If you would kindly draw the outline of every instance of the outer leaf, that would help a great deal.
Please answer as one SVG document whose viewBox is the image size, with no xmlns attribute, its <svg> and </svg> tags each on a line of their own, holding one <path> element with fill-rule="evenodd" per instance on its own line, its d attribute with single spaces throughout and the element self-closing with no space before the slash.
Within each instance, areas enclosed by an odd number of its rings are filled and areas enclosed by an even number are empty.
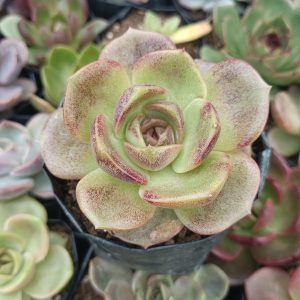
<svg viewBox="0 0 300 300">
<path fill-rule="evenodd" d="M 197 233 L 208 235 L 218 233 L 227 228 L 251 212 L 251 207 L 259 186 L 260 176 L 258 167 L 254 161 L 247 155 L 242 152 L 230 155 L 232 163 L 232 170 L 221 192 L 215 200 L 207 205 L 192 209 L 176 209 L 175 212 L 182 223 L 191 230 Z"/>
<path fill-rule="evenodd" d="M 129 28 L 127 32 L 120 37 L 114 40 L 107 45 L 102 51 L 100 55 L 100 59 L 104 59 L 113 60 L 118 62 L 124 65 L 129 72 L 131 72 L 132 67 L 135 63 L 137 61 L 146 54 L 152 52 L 162 50 L 168 50 L 175 49 L 175 46 L 169 39 L 162 35 L 157 33 L 140 31 L 135 29 Z"/>
<path fill-rule="evenodd" d="M 3 111 L 4 111 L 12 107 L 17 104 L 20 100 L 22 95 L 22 88 L 18 86 L 12 85 L 13 86 L 5 87 L 0 87 L 1 98 L 0 99 L 0 112 Z"/>
<path fill-rule="evenodd" d="M 207 97 L 214 106 L 219 116 L 222 129 L 217 143 L 214 149 L 216 150 L 227 151 L 240 149 L 252 143 L 259 136 L 263 129 L 267 119 L 269 106 L 269 97 L 270 86 L 266 85 L 265 83 L 251 66 L 244 62 L 239 60 L 231 59 L 233 60 L 227 60 L 214 66 L 209 69 L 204 78 L 207 85 Z"/>
<path fill-rule="evenodd" d="M 300 267 L 297 267 L 291 274 L 289 280 L 288 287 L 288 291 L 291 297 L 291 300 L 296 300 L 300 298 Z"/>
<path fill-rule="evenodd" d="M 144 200 L 154 205 L 170 208 L 197 207 L 201 207 L 196 209 L 190 209 L 193 211 L 201 210 L 205 206 L 214 201 L 222 189 L 230 173 L 231 167 L 230 157 L 224 153 L 218 152 L 213 152 L 206 159 L 201 166 L 189 172 L 181 174 L 175 173 L 171 168 L 167 168 L 157 173 L 151 173 L 149 183 L 144 186 L 141 186 L 139 193 Z"/>
<path fill-rule="evenodd" d="M 141 245 L 144 248 L 148 248 L 153 245 L 157 244 L 162 243 L 169 240 L 181 231 L 183 224 L 179 221 L 177 217 L 173 211 L 169 209 L 163 209 L 157 208 L 153 217 L 143 226 L 136 229 L 125 231 L 114 231 L 113 234 L 119 238 L 131 244 Z"/>
<path fill-rule="evenodd" d="M 60 178 L 67 179 L 80 179 L 98 166 L 93 157 L 90 145 L 82 143 L 72 138 L 64 127 L 63 117 L 63 113 L 62 109 L 59 109 L 52 114 L 41 137 L 41 147 L 42 155 L 47 166 L 51 173 Z"/>
<path fill-rule="evenodd" d="M 149 84 L 159 86 L 166 89 L 169 93 L 169 100 L 176 103 L 182 110 L 184 108 L 189 104 L 191 100 L 200 97 L 206 98 L 206 86 L 198 69 L 191 57 L 183 50 L 176 50 L 172 51 L 160 51 L 149 53 L 144 56 L 134 65 L 133 69 L 132 80 L 134 84 Z"/>
<path fill-rule="evenodd" d="M 8 15 L 1 19 L 0 26 L 0 30 L 3 35 L 7 38 L 10 38 L 15 39 L 21 41 L 23 41 L 23 39 L 18 29 L 18 24 L 22 18 L 20 16 L 16 15 Z"/>
<path fill-rule="evenodd" d="M 40 172 L 34 176 L 34 186 L 32 190 L 31 191 L 32 194 L 40 198 L 45 199 L 49 199 L 54 197 L 52 186 L 51 182 L 49 178 L 46 174 L 44 170 L 40 170 L 42 171 Z"/>
<path fill-rule="evenodd" d="M 65 124 L 67 129 L 71 135 L 86 143 L 90 142 L 90 131 L 94 120 L 97 115 L 104 113 L 111 119 L 115 107 L 122 93 L 129 85 L 129 79 L 123 66 L 116 62 L 103 60 L 99 60 L 86 66 L 74 74 L 69 80 L 66 92 L 64 106 L 64 112 Z"/>
<path fill-rule="evenodd" d="M 92 62 L 97 60 L 99 56 L 100 51 L 99 46 L 98 46 L 94 44 L 88 44 L 87 46 L 83 48 L 78 57 L 78 68 L 80 68 Z"/>
<path fill-rule="evenodd" d="M 100 169 L 98 169 L 84 177 L 78 184 L 76 190 L 77 200 L 80 207 L 85 216 L 93 223 L 96 229 L 127 230 L 133 229 L 141 226 L 147 223 L 152 217 L 155 211 L 155 207 L 144 202 L 138 195 L 139 186 L 134 184 L 121 181 L 107 174 Z"/>
<path fill-rule="evenodd" d="M 106 296 L 107 294 L 108 299 L 121 300 L 135 300 L 135 297 L 131 289 L 131 287 L 129 283 L 125 281 L 121 280 L 112 280 L 108 285 L 105 291 Z"/>
<path fill-rule="evenodd" d="M 209 46 L 205 45 L 201 48 L 200 53 L 200 57 L 203 59 L 208 61 L 217 63 L 220 62 L 225 59 L 226 56 L 220 51 L 214 49 Z"/>
<path fill-rule="evenodd" d="M 40 299 L 44 299 L 52 297 L 58 293 L 66 286 L 73 274 L 73 263 L 69 253 L 65 248 L 57 245 L 51 246 L 46 257 L 43 261 L 36 265 L 36 269 L 35 274 L 33 279 L 26 287 L 24 292 L 33 298 Z"/>
</svg>

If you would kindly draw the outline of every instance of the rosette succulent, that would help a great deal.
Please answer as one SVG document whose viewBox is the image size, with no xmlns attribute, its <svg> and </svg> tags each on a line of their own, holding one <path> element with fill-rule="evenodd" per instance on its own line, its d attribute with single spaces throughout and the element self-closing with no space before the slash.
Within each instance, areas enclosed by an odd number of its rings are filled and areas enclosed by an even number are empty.
<svg viewBox="0 0 300 300">
<path fill-rule="evenodd" d="M 96 18 L 91 21 L 87 22 L 88 18 L 88 6 L 86 0 L 54 0 L 50 1 L 46 0 L 30 0 L 28 3 L 30 10 L 30 16 L 29 20 L 17 15 L 8 15 L 1 20 L 0 27 L 1 31 L 4 36 L 22 40 L 25 41 L 29 48 L 29 62 L 34 65 L 43 63 L 48 50 L 56 45 L 68 45 L 77 50 L 82 48 L 87 44 L 93 41 L 98 34 L 106 27 L 107 23 L 104 19 Z"/>
<path fill-rule="evenodd" d="M 133 273 L 129 270 L 107 261 L 102 260 L 98 257 L 94 257 L 90 262 L 88 279 L 94 289 L 106 300 L 115 300 L 119 299 L 126 300 L 180 300 L 184 299 L 189 300 L 222 300 L 226 295 L 228 291 L 229 283 L 227 276 L 221 269 L 214 265 L 210 264 L 204 265 L 194 272 L 182 276 L 152 274 L 142 271 L 137 271 Z"/>
<path fill-rule="evenodd" d="M 296 268 L 288 273 L 288 272 L 278 268 L 265 267 L 260 269 L 256 272 L 246 281 L 245 288 L 245 292 L 248 300 L 270 300 L 268 299 L 277 300 L 296 300 L 300 299 L 300 267 Z"/>
<path fill-rule="evenodd" d="M 264 188 L 259 198 L 254 203 L 251 216 L 245 218 L 233 226 L 227 237 L 222 240 L 221 243 L 214 248 L 213 253 L 218 259 L 212 259 L 211 261 L 217 264 L 237 283 L 241 282 L 257 269 L 259 265 L 274 266 L 286 266 L 300 259 L 300 207 L 299 203 L 300 195 L 300 166 L 290 168 L 287 164 L 284 158 L 274 152 L 271 159 L 271 163 L 268 177 Z"/>
<path fill-rule="evenodd" d="M 18 78 L 23 67 L 27 64 L 28 60 L 28 51 L 25 45 L 21 42 L 10 39 L 4 39 L 0 41 L 0 96 L 1 94 L 0 103 L 0 112 L 7 110 L 11 108 L 18 103 L 23 100 L 28 99 L 30 95 L 34 93 L 36 88 L 34 83 L 28 79 L 22 78 Z"/>
<path fill-rule="evenodd" d="M 300 153 L 300 88 L 296 86 L 292 86 L 288 91 L 281 91 L 276 94 L 271 104 L 271 114 L 276 126 L 270 129 L 268 133 L 268 137 L 270 144 L 276 151 L 285 156 L 289 156 Z"/>
<path fill-rule="evenodd" d="M 7 202 L 0 202 L 0 279 L 0 299 L 11 300 L 17 300 L 24 299 L 28 300 L 49 299 L 56 295 L 66 286 L 73 274 L 73 263 L 70 255 L 63 245 L 61 245 L 61 238 L 57 233 L 49 231 L 46 224 L 47 220 L 47 214 L 43 206 L 34 199 L 26 196 Z"/>
<path fill-rule="evenodd" d="M 300 10 L 291 0 L 256 0 L 246 11 L 241 21 L 236 6 L 221 6 L 215 7 L 213 13 L 214 31 L 218 38 L 223 42 L 224 46 L 220 51 L 214 49 L 209 46 L 202 47 L 201 58 L 214 62 L 220 61 L 227 57 L 232 57 L 244 59 L 254 67 L 269 84 L 281 86 L 285 86 L 294 83 L 300 83 L 300 59 L 299 55 L 300 47 L 300 28 L 299 24 L 300 14 Z"/>
<path fill-rule="evenodd" d="M 185 226 L 195 233 L 209 235 L 221 232 L 249 213 L 259 185 L 260 173 L 257 165 L 243 150 L 259 136 L 263 129 L 268 113 L 268 95 L 270 89 L 251 66 L 241 60 L 228 60 L 216 65 L 195 61 L 183 50 L 176 50 L 172 42 L 160 34 L 129 29 L 124 35 L 108 44 L 102 51 L 99 60 L 82 68 L 69 79 L 63 108 L 55 112 L 49 120 L 41 139 L 43 157 L 48 168 L 55 176 L 65 179 L 81 179 L 76 188 L 77 201 L 83 213 L 97 229 L 112 230 L 113 234 L 126 241 L 146 247 L 169 240 Z"/>
<path fill-rule="evenodd" d="M 42 198 L 50 198 L 53 196 L 51 182 L 42 169 L 43 165 L 43 161 L 38 140 L 41 132 L 49 116 L 46 114 L 38 114 L 30 120 L 26 127 L 18 123 L 10 121 L 4 120 L 0 122 L 0 200 L 8 200 L 17 197 L 30 191 L 33 194 Z"/>
</svg>

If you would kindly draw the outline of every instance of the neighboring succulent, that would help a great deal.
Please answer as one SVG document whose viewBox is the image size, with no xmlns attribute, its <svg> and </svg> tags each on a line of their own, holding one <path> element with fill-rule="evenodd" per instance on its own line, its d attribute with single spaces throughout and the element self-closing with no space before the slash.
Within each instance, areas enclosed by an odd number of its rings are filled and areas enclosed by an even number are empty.
<svg viewBox="0 0 300 300">
<path fill-rule="evenodd" d="M 201 51 L 201 57 L 206 60 L 214 62 L 220 61 L 227 57 L 232 57 L 244 59 L 253 66 L 268 83 L 273 85 L 284 86 L 294 83 L 300 83 L 300 59 L 299 55 L 300 47 L 300 28 L 299 24 L 300 14 L 300 9 L 295 7 L 294 3 L 289 0 L 256 0 L 246 11 L 242 19 L 240 21 L 237 8 L 233 6 L 219 6 L 214 8 L 213 16 L 214 26 L 214 31 L 218 38 L 224 43 L 224 47 L 220 51 L 215 50 L 208 46 L 204 46 Z"/>
<path fill-rule="evenodd" d="M 272 117 L 275 123 L 276 127 L 271 128 L 268 134 L 269 143 L 274 149 L 282 155 L 286 156 L 290 156 L 296 154 L 300 152 L 300 87 L 294 86 L 289 88 L 289 92 L 282 91 L 276 94 L 276 95 L 271 103 L 271 111 Z"/>
<path fill-rule="evenodd" d="M 169 37 L 173 42 L 177 44 L 189 42 L 196 40 L 208 34 L 212 31 L 212 27 L 208 21 L 203 21 L 191 24 L 185 25 L 179 27 L 181 21 L 179 17 L 175 16 L 167 18 L 164 22 L 158 15 L 151 11 L 147 11 L 144 18 L 144 22 L 143 26 L 145 30 L 156 32 L 163 34 Z"/>
<path fill-rule="evenodd" d="M 29 1 L 30 13 L 30 21 L 17 15 L 9 15 L 3 18 L 0 25 L 1 32 L 4 36 L 24 40 L 29 48 L 29 62 L 34 65 L 43 63 L 49 49 L 57 45 L 67 45 L 76 50 L 82 49 L 86 45 L 94 40 L 97 35 L 106 27 L 107 21 L 97 18 L 87 23 L 88 15 L 88 6 L 86 0 L 33 0 Z"/>
<path fill-rule="evenodd" d="M 283 158 L 274 152 L 271 159 L 271 163 L 268 177 L 264 188 L 260 196 L 253 205 L 252 214 L 234 225 L 226 238 L 221 241 L 221 243 L 214 248 L 213 254 L 220 259 L 212 259 L 211 261 L 219 265 L 233 281 L 239 283 L 245 279 L 258 268 L 259 265 L 274 266 L 285 266 L 295 262 L 300 259 L 300 165 L 291 169 Z"/>
<path fill-rule="evenodd" d="M 119 299 L 126 300 L 180 300 L 184 299 L 189 300 L 199 300 L 203 299 L 216 300 L 220 300 L 224 298 L 228 291 L 229 283 L 227 276 L 221 269 L 214 265 L 210 264 L 201 266 L 198 270 L 189 274 L 180 276 L 151 274 L 143 271 L 137 271 L 133 273 L 128 269 L 102 259 L 98 257 L 96 257 L 90 261 L 89 272 L 89 281 L 95 290 L 106 300 L 115 300 Z"/>
<path fill-rule="evenodd" d="M 0 112 L 7 110 L 15 105 L 21 101 L 28 99 L 30 95 L 34 93 L 36 88 L 34 83 L 28 79 L 22 78 L 18 78 L 23 67 L 27 64 L 28 58 L 28 51 L 25 45 L 21 42 L 13 40 L 8 39 L 4 39 L 0 41 L 0 108 Z"/>
<path fill-rule="evenodd" d="M 246 282 L 245 287 L 245 291 L 247 300 L 270 300 L 268 299 L 277 300 L 300 300 L 300 266 L 289 273 L 281 269 L 277 268 L 264 267 L 260 269 L 251 276 Z"/>
<path fill-rule="evenodd" d="M 260 173 L 257 164 L 242 151 L 259 136 L 263 129 L 267 118 L 269 102 L 268 97 L 270 89 L 251 66 L 241 60 L 229 60 L 216 65 L 195 61 L 183 50 L 177 50 L 169 40 L 160 34 L 129 29 L 124 35 L 108 44 L 102 51 L 99 60 L 84 67 L 69 79 L 64 102 L 64 114 L 62 109 L 56 111 L 49 120 L 41 140 L 43 157 L 48 168 L 55 176 L 65 179 L 81 179 L 76 188 L 77 201 L 82 211 L 97 229 L 112 230 L 113 234 L 128 242 L 146 247 L 169 240 L 185 226 L 195 233 L 209 235 L 221 232 L 249 213 L 259 185 Z"/>
<path fill-rule="evenodd" d="M 219 6 L 232 5 L 234 4 L 234 0 L 209 0 L 211 1 L 203 0 L 178 0 L 178 3 L 183 7 L 190 10 L 200 10 L 200 9 L 208 12 L 212 11 L 215 6 Z"/>
<path fill-rule="evenodd" d="M 45 64 L 41 69 L 41 75 L 42 83 L 44 90 L 45 97 L 54 107 L 58 107 L 59 104 L 65 92 L 66 87 L 68 78 L 78 69 L 89 63 L 98 59 L 100 51 L 100 47 L 93 44 L 89 44 L 85 47 L 79 52 L 75 52 L 72 48 L 65 46 L 57 46 L 51 50 Z"/>
<path fill-rule="evenodd" d="M 35 300 L 42 299 L 50 299 L 61 291 L 66 286 L 73 274 L 73 263 L 69 253 L 61 243 L 61 238 L 57 233 L 49 231 L 46 224 L 47 220 L 47 213 L 42 205 L 34 199 L 27 196 L 23 196 L 11 201 L 0 203 L 0 276 L 1 280 L 0 291 L 0 299 L 12 300 L 27 299 Z"/>
<path fill-rule="evenodd" d="M 26 193 L 30 191 L 32 194 L 42 198 L 49 198 L 53 196 L 51 182 L 42 169 L 43 165 L 43 160 L 40 152 L 40 148 L 38 140 L 41 132 L 49 116 L 46 114 L 38 114 L 30 120 L 26 127 L 18 123 L 10 121 L 4 120 L 0 122 L 0 200 L 9 200 Z"/>
</svg>

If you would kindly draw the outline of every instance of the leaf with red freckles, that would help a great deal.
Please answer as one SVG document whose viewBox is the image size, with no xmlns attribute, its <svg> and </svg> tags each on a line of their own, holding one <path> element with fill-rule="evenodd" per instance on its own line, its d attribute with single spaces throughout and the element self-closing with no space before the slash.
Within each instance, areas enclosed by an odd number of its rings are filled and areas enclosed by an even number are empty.
<svg viewBox="0 0 300 300">
<path fill-rule="evenodd" d="M 204 80 L 207 86 L 207 98 L 212 103 L 216 110 L 220 119 L 221 131 L 215 150 L 226 151 L 241 149 L 255 141 L 261 133 L 267 120 L 269 109 L 269 95 L 270 87 L 264 82 L 256 71 L 247 63 L 237 59 L 228 59 L 209 68 L 204 76 Z"/>
<path fill-rule="evenodd" d="M 90 144 L 86 144 L 74 139 L 70 136 L 68 131 L 64 128 L 63 109 L 59 109 L 51 115 L 41 136 L 40 142 L 41 146 L 41 152 L 46 165 L 50 172 L 56 176 L 63 179 L 80 179 L 87 174 L 98 167 L 91 150 Z"/>
<path fill-rule="evenodd" d="M 166 90 L 162 88 L 157 86 L 145 85 L 137 85 L 129 88 L 122 94 L 118 103 L 116 107 L 114 116 L 113 125 L 115 133 L 118 137 L 122 137 L 125 132 L 126 125 L 129 120 L 133 117 L 137 115 L 142 112 L 144 106 L 155 101 L 166 100 L 168 97 Z"/>
<path fill-rule="evenodd" d="M 125 142 L 124 144 L 124 148 L 129 158 L 139 166 L 144 169 L 151 171 L 158 171 L 164 168 L 170 164 L 176 157 L 182 148 L 182 145 L 178 144 L 169 145 L 163 146 L 153 146 L 149 145 L 145 147 L 136 147 L 130 144 Z"/>
<path fill-rule="evenodd" d="M 144 117 L 143 115 L 139 115 L 135 118 L 134 118 L 132 122 L 128 125 L 125 135 L 126 140 L 133 145 L 142 147 L 146 146 L 143 135 L 141 131 L 141 127 L 140 124 L 142 120 Z"/>
<path fill-rule="evenodd" d="M 168 38 L 158 33 L 142 31 L 130 28 L 120 37 L 115 39 L 111 42 L 102 50 L 100 55 L 100 59 L 113 60 L 118 62 L 124 65 L 129 73 L 130 71 L 131 73 L 132 67 L 137 60 L 146 54 L 152 52 L 162 50 L 169 50 L 177 48 Z"/>
<path fill-rule="evenodd" d="M 167 209 L 156 208 L 154 216 L 143 226 L 139 228 L 127 231 L 114 231 L 113 235 L 129 243 L 139 245 L 145 248 L 149 248 L 150 246 L 165 242 L 169 240 L 181 231 L 183 225 L 178 219 L 176 215 L 173 210 Z"/>
<path fill-rule="evenodd" d="M 121 95 L 129 86 L 129 79 L 125 69 L 121 64 L 113 61 L 98 60 L 82 68 L 69 78 L 64 103 L 64 118 L 66 128 L 73 137 L 87 143 L 90 141 L 90 133 L 93 122 L 96 116 L 102 113 L 104 113 L 112 119 L 115 107 L 118 102 Z"/>
<path fill-rule="evenodd" d="M 213 148 L 217 140 L 221 130 L 218 116 L 212 104 L 201 98 L 197 98 L 190 103 L 184 110 L 185 130 L 185 137 L 183 143 L 183 149 L 172 165 L 173 168 L 176 173 L 184 173 L 194 169 L 201 165 L 201 164 Z"/>
<path fill-rule="evenodd" d="M 228 228 L 242 218 L 251 213 L 251 207 L 259 186 L 260 176 L 259 168 L 258 167 L 254 160 L 242 152 L 230 154 L 230 159 L 232 164 L 232 168 L 228 178 L 223 188 L 214 201 L 203 206 L 191 209 L 187 209 L 179 208 L 174 210 L 182 223 L 190 230 L 199 234 L 208 235 L 215 234 Z M 201 169 L 210 156 L 208 156 L 201 166 L 195 170 Z M 221 171 L 219 170 L 212 173 L 216 176 Z M 203 177 L 208 175 L 204 172 Z M 182 177 L 184 174 L 180 174 Z"/>
<path fill-rule="evenodd" d="M 292 299 L 290 300 L 296 300 L 300 299 L 300 267 L 296 267 L 298 268 L 294 269 L 290 275 L 290 276 L 288 284 L 288 291 Z"/>
<path fill-rule="evenodd" d="M 247 279 L 245 283 L 245 291 L 247 300 L 292 300 L 288 293 L 288 285 L 289 277 L 287 273 L 283 270 L 276 268 L 264 267 L 255 272 L 252 276 Z"/>
<path fill-rule="evenodd" d="M 150 205 L 141 199 L 138 194 L 139 185 L 125 182 L 111 176 L 100 169 L 98 169 L 85 176 L 78 184 L 76 190 L 77 201 L 80 208 L 83 213 L 94 225 L 96 229 L 119 230 L 130 230 L 144 225 L 152 218 L 155 212 L 155 206 Z"/>
<path fill-rule="evenodd" d="M 112 176 L 120 179 L 120 180 L 138 184 L 146 184 L 148 181 L 148 176 L 146 172 L 142 170 L 137 166 L 133 164 L 127 156 L 123 148 L 122 141 L 117 139 L 114 135 L 111 124 L 106 116 L 100 115 L 96 117 L 93 125 L 91 137 L 91 144 L 94 154 L 96 160 L 101 168 L 106 172 Z"/>
<path fill-rule="evenodd" d="M 207 91 L 205 83 L 195 63 L 188 53 L 183 50 L 171 50 L 167 51 L 159 51 L 147 54 L 138 60 L 133 67 L 132 76 L 132 80 L 133 84 L 149 84 L 159 86 L 167 90 L 169 96 L 168 100 L 177 104 L 182 111 L 193 99 L 200 97 L 206 98 Z"/>
<path fill-rule="evenodd" d="M 164 169 L 157 173 L 151 173 L 149 183 L 141 187 L 139 193 L 142 198 L 150 203 L 161 207 L 172 208 L 178 208 L 178 211 L 184 208 L 194 208 L 188 210 L 200 210 L 214 201 L 222 189 L 230 173 L 231 167 L 231 163 L 230 158 L 227 154 L 219 152 L 212 152 L 206 159 L 201 166 L 189 172 L 181 174 L 175 173 L 171 167 Z"/>
</svg>

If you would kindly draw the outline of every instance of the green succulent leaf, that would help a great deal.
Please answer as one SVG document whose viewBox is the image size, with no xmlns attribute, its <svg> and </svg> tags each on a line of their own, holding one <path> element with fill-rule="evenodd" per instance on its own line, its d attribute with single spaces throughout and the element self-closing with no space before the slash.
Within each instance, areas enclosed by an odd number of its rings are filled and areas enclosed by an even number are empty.
<svg viewBox="0 0 300 300">
<path fill-rule="evenodd" d="M 10 38 L 15 39 L 21 41 L 23 41 L 23 39 L 18 29 L 18 25 L 22 18 L 20 16 L 16 15 L 10 15 L 3 17 L 0 22 L 0 30 L 3 35 L 7 38 Z"/>
<path fill-rule="evenodd" d="M 224 54 L 220 51 L 216 50 L 209 46 L 205 45 L 201 48 L 200 55 L 200 57 L 205 60 L 216 63 L 220 62 L 226 58 L 225 54 Z"/>
<path fill-rule="evenodd" d="M 88 44 L 83 48 L 79 54 L 78 59 L 77 68 L 79 69 L 88 64 L 92 62 L 97 60 L 99 56 L 100 52 L 99 46 L 97 46 L 94 44 Z"/>
</svg>

